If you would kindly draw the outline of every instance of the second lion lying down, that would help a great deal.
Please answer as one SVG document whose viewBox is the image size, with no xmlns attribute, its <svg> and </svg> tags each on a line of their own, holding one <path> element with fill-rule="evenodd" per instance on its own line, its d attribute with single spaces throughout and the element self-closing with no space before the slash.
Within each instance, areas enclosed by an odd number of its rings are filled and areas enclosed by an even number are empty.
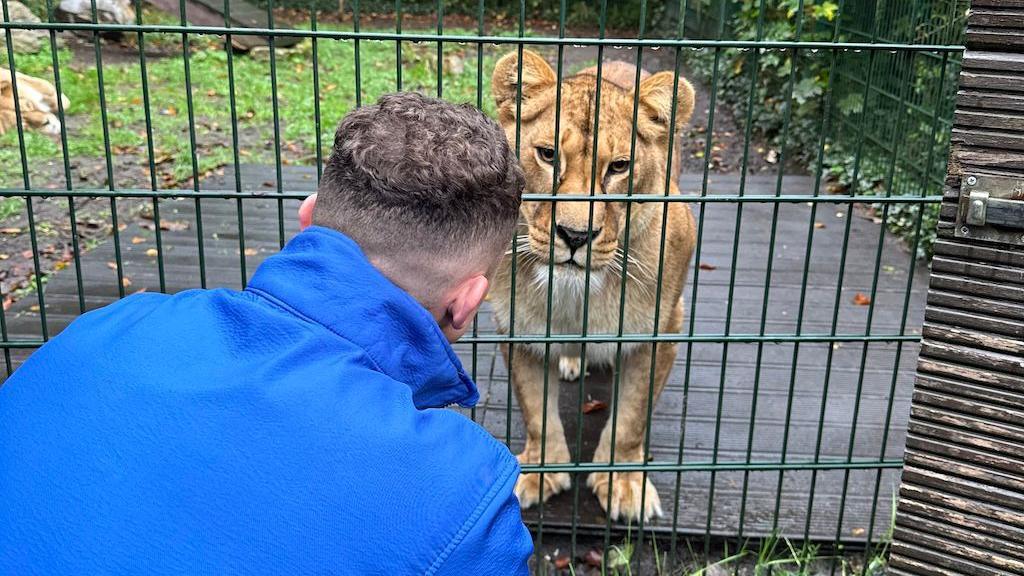
<svg viewBox="0 0 1024 576">
<path fill-rule="evenodd" d="M 491 295 L 500 332 L 508 333 L 514 289 L 515 336 L 544 336 L 548 318 L 549 258 L 554 255 L 551 295 L 550 331 L 554 335 L 581 335 L 583 327 L 584 290 L 589 289 L 587 329 L 589 334 L 616 334 L 621 329 L 624 334 L 653 334 L 655 309 L 659 308 L 658 333 L 679 333 L 683 320 L 682 291 L 695 241 L 694 217 L 685 203 L 592 202 L 574 201 L 563 202 L 523 202 L 515 255 L 508 254 L 496 274 Z M 555 147 L 557 75 L 537 53 L 522 51 L 522 71 L 517 53 L 508 54 L 495 65 L 492 87 L 500 122 L 515 147 L 517 118 L 521 127 L 518 150 L 527 181 L 527 194 L 627 194 L 632 173 L 632 194 L 666 194 L 680 194 L 676 183 L 677 161 L 666 174 L 669 142 L 692 115 L 695 95 L 690 83 L 668 71 L 640 76 L 635 148 L 631 167 L 636 68 L 616 61 L 603 66 L 599 111 L 595 111 L 597 76 L 593 68 L 564 79 L 561 84 L 561 117 L 558 122 L 559 144 Z M 539 464 L 543 440 L 546 464 L 571 461 L 558 409 L 558 364 L 567 378 L 577 377 L 581 368 L 579 344 L 552 345 L 546 415 L 543 396 L 545 344 L 517 344 L 511 356 L 512 384 L 525 420 L 527 436 L 524 451 L 517 456 L 522 464 Z M 676 344 L 658 344 L 651 387 L 652 344 L 623 342 L 614 452 L 615 463 L 643 462 L 648 402 L 657 402 L 677 353 Z M 586 480 L 612 519 L 649 519 L 662 513 L 659 496 L 648 478 L 641 506 L 644 477 L 639 472 L 607 473 L 592 473 Z M 524 509 L 571 486 L 569 473 L 545 473 L 542 487 L 539 474 L 521 474 L 515 490 Z M 616 355 L 616 343 L 591 343 L 586 346 L 586 366 L 612 366 Z M 613 445 L 610 418 L 594 455 L 594 463 L 609 463 Z M 624 310 L 619 310 L 623 276 L 626 283 Z M 658 291 L 659 258 L 663 254 L 662 285 Z M 559 155 L 557 181 L 553 184 L 556 147 Z M 585 288 L 589 246 L 590 288 Z M 594 140 L 595 112 L 598 116 L 596 148 Z M 509 362 L 508 346 L 502 347 L 505 360 Z"/>
</svg>

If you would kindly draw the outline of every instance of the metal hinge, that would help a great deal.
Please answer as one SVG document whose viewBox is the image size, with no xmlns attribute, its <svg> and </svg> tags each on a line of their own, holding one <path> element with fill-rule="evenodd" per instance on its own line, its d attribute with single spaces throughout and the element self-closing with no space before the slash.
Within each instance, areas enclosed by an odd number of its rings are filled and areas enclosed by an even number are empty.
<svg viewBox="0 0 1024 576">
<path fill-rule="evenodd" d="M 1016 245 L 1024 245 L 1024 179 L 1011 177 L 982 175 L 965 175 L 962 180 L 955 236 Z"/>
</svg>

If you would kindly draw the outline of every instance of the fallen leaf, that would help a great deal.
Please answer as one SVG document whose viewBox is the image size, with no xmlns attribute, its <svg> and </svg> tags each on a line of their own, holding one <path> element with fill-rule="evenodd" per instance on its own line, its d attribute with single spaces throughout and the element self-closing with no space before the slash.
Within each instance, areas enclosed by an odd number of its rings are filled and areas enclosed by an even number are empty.
<svg viewBox="0 0 1024 576">
<path fill-rule="evenodd" d="M 3 300 L 3 308 L 4 310 L 8 310 L 13 303 L 13 299 L 10 297 L 8 297 Z"/>
<path fill-rule="evenodd" d="M 591 413 L 605 410 L 609 406 L 604 402 L 600 400 L 592 399 L 584 403 L 582 410 L 584 414 L 589 414 Z"/>
<path fill-rule="evenodd" d="M 122 286 L 126 288 L 130 286 L 131 286 L 132 283 L 129 277 L 123 277 L 122 280 Z"/>
<path fill-rule="evenodd" d="M 22 229 L 17 227 L 7 227 L 3 228 L 0 228 L 0 233 L 7 234 L 17 234 L 21 233 Z"/>
<path fill-rule="evenodd" d="M 4 253 L 5 254 L 0 254 L 0 260 L 5 260 L 9 259 L 10 256 L 9 255 Z"/>
<path fill-rule="evenodd" d="M 864 528 L 854 528 L 851 533 L 855 536 L 860 536 L 864 535 L 866 531 L 865 530 Z"/>
<path fill-rule="evenodd" d="M 146 255 L 150 257 L 157 257 L 158 255 L 158 250 L 155 248 L 150 248 L 146 250 Z"/>
<path fill-rule="evenodd" d="M 131 238 L 131 243 L 134 244 L 140 244 L 145 242 L 147 240 L 143 237 L 137 236 L 135 236 Z"/>
<path fill-rule="evenodd" d="M 585 554 L 583 559 L 586 564 L 593 567 L 601 567 L 603 563 L 603 555 L 601 551 L 595 548 L 592 548 Z"/>
<path fill-rule="evenodd" d="M 133 292 L 133 294 L 137 294 L 141 293 L 146 292 L 146 288 L 144 287 L 141 288 Z"/>
<path fill-rule="evenodd" d="M 255 256 L 258 254 L 258 250 L 254 248 L 246 248 L 244 252 L 245 256 Z"/>
<path fill-rule="evenodd" d="M 717 266 L 710 264 L 702 262 L 699 264 L 699 268 L 702 270 L 712 271 L 717 269 Z"/>
<path fill-rule="evenodd" d="M 39 305 L 33 305 L 31 306 L 30 306 L 29 310 L 33 312 L 39 312 L 40 308 Z"/>
<path fill-rule="evenodd" d="M 22 257 L 26 259 L 31 259 L 33 256 L 33 251 L 31 250 L 26 250 L 21 253 Z"/>
<path fill-rule="evenodd" d="M 217 96 L 217 92 L 215 89 L 211 89 L 207 91 L 206 95 L 210 97 L 213 97 Z"/>
<path fill-rule="evenodd" d="M 122 231 L 126 229 L 127 228 L 127 224 L 122 223 L 118 225 L 118 231 Z"/>
<path fill-rule="evenodd" d="M 814 224 L 814 228 L 817 229 L 822 229 L 826 228 L 826 226 L 823 222 L 817 221 Z"/>
<path fill-rule="evenodd" d="M 106 264 L 109 269 L 116 270 L 118 267 L 116 263 L 112 261 L 108 261 Z"/>
<path fill-rule="evenodd" d="M 853 302 L 855 305 L 862 306 L 871 305 L 871 298 L 863 294 L 864 293 L 857 292 L 853 298 Z"/>
<path fill-rule="evenodd" d="M 556 558 L 554 562 L 555 568 L 559 570 L 564 570 L 569 568 L 570 562 L 570 558 L 564 555 Z"/>
</svg>

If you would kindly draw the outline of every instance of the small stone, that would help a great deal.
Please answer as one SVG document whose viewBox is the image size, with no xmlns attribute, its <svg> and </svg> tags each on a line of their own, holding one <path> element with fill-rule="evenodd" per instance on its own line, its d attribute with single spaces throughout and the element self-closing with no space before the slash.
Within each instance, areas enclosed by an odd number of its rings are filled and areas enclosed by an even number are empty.
<svg viewBox="0 0 1024 576">
<path fill-rule="evenodd" d="M 95 0 L 96 18 L 100 24 L 114 24 L 129 25 L 135 23 L 136 17 L 131 0 Z M 93 19 L 92 12 L 93 0 L 61 0 L 55 12 L 58 19 L 65 22 L 91 23 Z M 101 35 L 113 38 L 119 38 L 122 34 L 118 32 L 100 32 Z M 83 31 L 90 36 L 92 31 Z"/>
<path fill-rule="evenodd" d="M 12 45 L 15 53 L 37 53 L 42 47 L 47 38 L 47 32 L 43 30 L 33 30 L 11 29 Z M 13 0 L 8 2 L 8 14 L 9 18 L 4 21 L 14 23 L 18 22 L 33 23 L 41 23 L 40 18 L 20 2 Z M 6 50 L 6 34 L 0 34 L 0 53 Z M 0 17 L 2 17 L 2 11 L 0 11 Z"/>
</svg>

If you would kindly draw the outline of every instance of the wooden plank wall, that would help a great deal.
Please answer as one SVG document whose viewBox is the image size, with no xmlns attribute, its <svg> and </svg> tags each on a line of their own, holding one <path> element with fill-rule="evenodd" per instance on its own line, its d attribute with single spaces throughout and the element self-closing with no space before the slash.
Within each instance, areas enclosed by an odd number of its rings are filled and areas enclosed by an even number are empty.
<svg viewBox="0 0 1024 576">
<path fill-rule="evenodd" d="M 906 444 L 906 465 L 902 476 L 889 572 L 898 575 L 968 575 L 973 576 L 1024 575 L 1024 247 L 955 238 L 955 221 L 962 178 L 970 174 L 992 174 L 1024 178 L 1024 0 L 975 0 L 968 25 L 967 47 L 960 79 L 952 148 L 930 284 L 921 351 Z"/>
</svg>

